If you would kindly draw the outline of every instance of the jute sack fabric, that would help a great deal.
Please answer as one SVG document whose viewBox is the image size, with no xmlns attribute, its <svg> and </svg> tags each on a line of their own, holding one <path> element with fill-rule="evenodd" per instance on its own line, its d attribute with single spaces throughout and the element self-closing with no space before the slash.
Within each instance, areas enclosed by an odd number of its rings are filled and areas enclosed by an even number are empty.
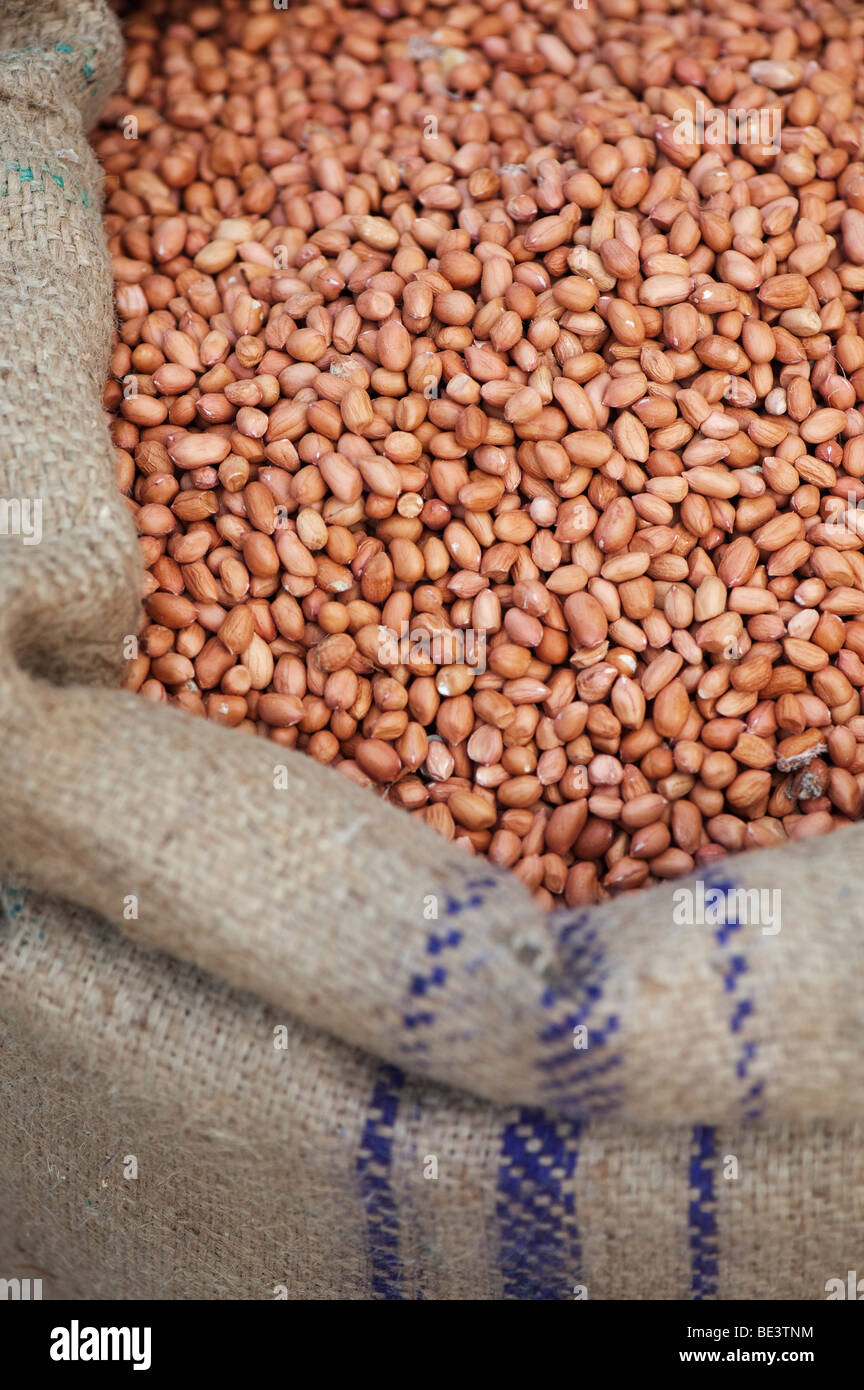
<svg viewBox="0 0 864 1390">
<path fill-rule="evenodd" d="M 0 21 L 0 487 L 6 525 L 0 528 L 0 872 L 6 881 L 0 948 L 0 1075 L 5 1104 L 0 1123 L 0 1278 L 30 1264 L 46 1270 L 55 1293 L 110 1297 L 305 1297 L 567 1298 L 583 1286 L 591 1297 L 823 1297 L 825 1280 L 855 1267 L 856 1219 L 860 1224 L 864 941 L 853 872 L 862 832 L 854 828 L 814 845 L 727 859 L 709 878 L 728 906 L 723 925 L 677 923 L 680 887 L 704 901 L 696 882 L 666 885 L 589 911 L 544 916 L 518 881 L 455 849 L 396 809 L 309 760 L 120 692 L 124 639 L 137 630 L 140 575 L 134 531 L 113 482 L 113 455 L 99 405 L 112 323 L 110 279 L 100 223 L 100 178 L 83 134 L 115 81 L 120 48 L 115 21 L 97 0 L 35 8 L 15 0 Z M 741 890 L 781 891 L 780 931 L 766 930 L 742 910 Z M 137 1157 L 138 1178 L 122 1176 L 125 1156 Z"/>
<path fill-rule="evenodd" d="M 0 1133 L 0 1270 L 4 1277 L 42 1278 L 45 1298 L 436 1299 L 823 1299 L 826 1281 L 859 1269 L 864 1205 L 864 1124 L 846 1122 L 757 1125 L 679 1123 L 637 1130 L 610 1116 L 579 1123 L 525 1108 L 504 1109 L 400 1072 L 193 968 L 130 945 L 95 915 L 51 899 L 8 890 L 3 895 L 2 1083 L 5 1115 Z M 274 1030 L 285 1025 L 286 1046 L 274 1049 Z"/>
</svg>

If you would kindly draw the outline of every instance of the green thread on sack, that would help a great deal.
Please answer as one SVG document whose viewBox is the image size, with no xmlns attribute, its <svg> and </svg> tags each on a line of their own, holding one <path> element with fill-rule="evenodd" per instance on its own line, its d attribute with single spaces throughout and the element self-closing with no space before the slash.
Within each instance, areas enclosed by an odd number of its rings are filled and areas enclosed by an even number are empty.
<svg viewBox="0 0 864 1390">
<path fill-rule="evenodd" d="M 84 61 L 80 70 L 84 76 L 88 85 L 92 85 L 95 80 L 95 70 L 90 60 L 96 56 L 96 48 L 90 47 L 84 54 Z"/>
<path fill-rule="evenodd" d="M 60 53 L 67 57 L 75 57 L 75 50 L 70 44 L 58 43 L 51 49 L 39 44 L 30 44 L 15 50 L 15 55 L 34 54 L 48 55 L 52 52 Z M 93 85 L 97 80 L 95 68 L 90 60 L 97 56 L 98 51 L 95 47 L 91 47 L 83 53 L 83 62 L 79 70 L 88 86 Z"/>
<path fill-rule="evenodd" d="M 95 70 L 90 61 L 98 53 L 96 48 L 91 47 L 84 54 L 84 61 L 80 70 L 88 85 L 92 85 L 96 81 Z M 74 56 L 74 49 L 70 44 L 55 44 L 54 51 L 69 56 Z M 38 45 L 35 50 L 38 51 Z"/>
<path fill-rule="evenodd" d="M 31 182 L 34 188 L 46 193 L 45 177 L 46 173 L 56 186 L 63 190 L 66 202 L 73 202 L 79 199 L 83 206 L 89 208 L 91 203 L 88 195 L 76 180 L 71 180 L 76 192 L 69 192 L 63 175 L 56 173 L 44 164 L 40 171 L 40 179 L 36 181 L 33 169 L 28 166 L 21 166 L 18 161 L 6 162 L 5 168 L 9 172 L 17 172 L 20 182 Z M 84 59 L 80 70 L 88 85 L 92 85 L 96 80 L 96 71 L 90 60 L 96 56 L 98 51 L 95 47 L 90 47 L 83 54 Z M 59 43 L 54 46 L 54 51 L 70 57 L 75 56 L 73 46 L 67 43 Z M 49 52 L 40 45 L 29 45 L 17 52 Z M 9 184 L 7 179 L 0 184 L 0 197 L 8 196 Z"/>
<path fill-rule="evenodd" d="M 6 884 L 5 889 L 4 896 L 6 900 L 5 905 L 5 909 L 7 916 L 11 919 L 16 917 L 22 913 L 24 908 L 23 895 L 22 891 L 11 884 Z"/>
<path fill-rule="evenodd" d="M 17 173 L 20 181 L 32 183 L 34 191 L 47 192 L 44 175 L 48 175 L 54 184 L 64 191 L 65 201 L 70 202 L 80 201 L 83 206 L 89 208 L 91 204 L 88 194 L 76 180 L 71 180 L 74 192 L 68 188 L 63 175 L 54 172 L 47 164 L 43 164 L 39 172 L 41 178 L 37 181 L 33 170 L 27 166 L 22 166 L 16 161 L 6 161 L 5 170 Z M 0 186 L 0 197 L 8 195 L 8 178 Z"/>
</svg>

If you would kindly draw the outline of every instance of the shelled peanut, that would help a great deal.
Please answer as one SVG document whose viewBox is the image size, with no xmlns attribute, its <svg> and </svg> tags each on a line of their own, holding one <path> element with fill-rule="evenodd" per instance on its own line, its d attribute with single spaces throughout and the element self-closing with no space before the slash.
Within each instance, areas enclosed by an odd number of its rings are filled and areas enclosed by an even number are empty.
<svg viewBox="0 0 864 1390">
<path fill-rule="evenodd" d="M 383 0 L 364 9 L 328 1 L 281 12 L 264 3 L 192 4 L 160 0 L 126 12 L 126 79 L 93 138 L 106 172 L 106 216 L 120 326 L 105 397 L 117 449 L 119 482 L 137 521 L 147 573 L 144 625 L 126 684 L 143 696 L 304 752 L 383 794 L 457 843 L 512 868 L 545 905 L 582 903 L 706 866 L 731 852 L 825 833 L 860 817 L 864 782 L 864 440 L 864 17 L 831 5 L 639 4 L 632 0 L 434 6 L 422 0 Z M 682 141 L 681 117 L 699 104 L 778 113 L 780 146 Z"/>
</svg>

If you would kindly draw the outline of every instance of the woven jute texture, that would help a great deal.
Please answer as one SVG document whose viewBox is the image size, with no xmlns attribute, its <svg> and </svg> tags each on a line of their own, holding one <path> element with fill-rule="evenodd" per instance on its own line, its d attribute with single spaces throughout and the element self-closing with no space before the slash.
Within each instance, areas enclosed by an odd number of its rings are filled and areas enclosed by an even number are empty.
<svg viewBox="0 0 864 1390">
<path fill-rule="evenodd" d="M 588 911 L 544 916 L 518 881 L 453 848 L 411 818 L 308 759 L 120 692 L 124 639 L 137 631 L 140 576 L 134 530 L 113 482 L 114 460 L 100 405 L 112 323 L 110 276 L 100 222 L 100 177 L 84 135 L 116 77 L 120 36 L 101 0 L 40 6 L 6 0 L 0 20 L 0 796 L 0 1278 L 43 1276 L 47 1295 L 105 1298 L 714 1298 L 824 1298 L 825 1282 L 854 1268 L 864 1189 L 859 1121 L 864 1120 L 864 941 L 854 873 L 862 835 L 854 828 L 810 846 L 727 859 L 709 878 L 726 920 L 704 920 L 704 885 L 677 882 Z"/>
</svg>

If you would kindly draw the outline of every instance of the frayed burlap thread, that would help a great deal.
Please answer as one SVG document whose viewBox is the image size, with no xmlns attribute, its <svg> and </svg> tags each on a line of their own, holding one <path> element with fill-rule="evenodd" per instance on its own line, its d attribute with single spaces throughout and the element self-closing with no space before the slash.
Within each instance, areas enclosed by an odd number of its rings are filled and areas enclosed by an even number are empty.
<svg viewBox="0 0 864 1390">
<path fill-rule="evenodd" d="M 0 1278 L 29 1263 L 48 1269 L 58 1294 L 109 1297 L 298 1297 L 569 1298 L 584 1283 L 591 1297 L 816 1297 L 845 1258 L 843 1222 L 860 1211 L 861 1177 L 855 1144 L 864 1105 L 864 936 L 852 872 L 862 833 L 854 828 L 816 843 L 728 859 L 705 876 L 728 908 L 725 923 L 679 923 L 679 891 L 704 892 L 695 881 L 669 884 L 589 910 L 544 916 L 517 879 L 454 848 L 396 808 L 302 756 L 119 691 L 125 640 L 137 631 L 141 574 L 134 529 L 114 483 L 113 453 L 100 406 L 112 324 L 110 272 L 100 221 L 101 178 L 84 134 L 115 79 L 120 48 L 116 24 L 100 0 L 37 7 L 15 0 L 0 16 L 0 490 L 6 524 L 0 536 L 0 871 L 6 881 L 0 943 L 0 1080 L 7 1102 L 0 1128 Z M 777 932 L 742 910 L 760 892 L 781 893 Z M 727 1154 L 740 1157 L 740 1179 L 723 1177 Z M 37 513 L 41 536 L 9 523 Z M 139 1177 L 123 1177 L 124 1157 L 138 1157 Z"/>
</svg>

